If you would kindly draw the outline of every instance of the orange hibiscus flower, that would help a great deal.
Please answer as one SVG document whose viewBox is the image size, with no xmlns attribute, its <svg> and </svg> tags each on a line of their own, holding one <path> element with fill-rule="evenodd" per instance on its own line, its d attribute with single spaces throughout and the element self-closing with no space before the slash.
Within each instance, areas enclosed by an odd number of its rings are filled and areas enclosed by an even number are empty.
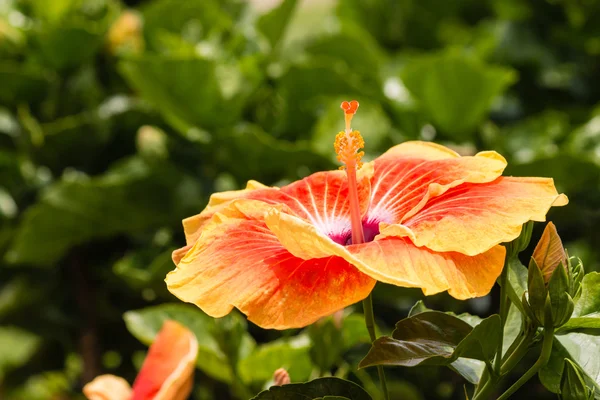
<svg viewBox="0 0 600 400">
<path fill-rule="evenodd" d="M 400 286 L 421 288 L 426 295 L 446 291 L 459 300 L 488 294 L 502 269 L 506 250 L 498 244 L 516 239 L 526 221 L 543 221 L 550 207 L 568 204 L 566 196 L 558 194 L 551 178 L 501 177 L 507 161 L 496 152 L 487 151 L 463 158 L 446 147 L 432 143 L 413 141 L 397 145 L 372 162 L 361 164 L 363 142 L 359 133 L 350 129 L 350 122 L 358 106 L 356 101 L 341 104 L 346 112 L 346 130 L 338 134 L 335 147 L 340 161 L 345 164 L 345 171 L 318 172 L 281 188 L 268 187 L 251 180 L 245 189 L 214 194 L 203 212 L 182 221 L 188 245 L 172 253 L 177 268 L 166 276 L 168 289 L 181 300 L 195 304 L 214 318 L 224 316 L 236 307 L 260 327 L 282 329 L 306 326 L 321 317 L 366 298 L 374 287 L 376 280 Z"/>
<path fill-rule="evenodd" d="M 132 388 L 124 379 L 113 375 L 103 375 L 99 376 L 85 386 L 83 392 L 89 400 L 183 400 L 187 399 L 192 389 L 194 368 L 198 350 L 198 344 L 195 335 L 185 327 L 174 321 L 166 320 L 151 347 Z"/>
</svg>

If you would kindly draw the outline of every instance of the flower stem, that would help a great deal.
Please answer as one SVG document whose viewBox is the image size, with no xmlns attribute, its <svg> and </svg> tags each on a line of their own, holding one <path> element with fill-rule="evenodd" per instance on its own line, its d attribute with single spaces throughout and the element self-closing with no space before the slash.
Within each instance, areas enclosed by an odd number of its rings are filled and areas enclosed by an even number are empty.
<svg viewBox="0 0 600 400">
<path fill-rule="evenodd" d="M 372 342 L 376 341 L 375 325 L 372 298 L 370 293 L 369 296 L 363 300 L 363 305 L 365 320 L 366 327 L 369 333 Z M 383 366 L 379 365 L 377 367 L 379 378 L 384 396 L 385 400 L 389 400 L 389 393 L 388 393 L 385 375 L 383 368 Z"/>
<path fill-rule="evenodd" d="M 501 375 L 504 375 L 513 369 L 520 361 L 525 355 L 529 349 L 536 332 L 535 328 L 525 327 L 526 332 L 519 342 L 515 349 L 507 352 L 507 358 L 503 361 L 501 369 Z"/>
<path fill-rule="evenodd" d="M 500 375 L 503 346 L 504 332 L 504 328 L 507 318 L 509 305 L 508 301 L 508 292 L 506 287 L 508 283 L 508 273 L 509 257 L 506 257 L 503 269 L 500 278 L 500 307 L 501 329 L 501 334 L 496 353 L 496 356 L 494 364 L 494 371 L 495 375 L 499 376 Z"/>
<path fill-rule="evenodd" d="M 550 357 L 554 338 L 554 331 L 552 327 L 544 329 L 544 335 L 541 354 L 535 364 L 516 382 L 497 399 L 499 400 L 503 400 L 507 399 L 538 372 L 543 367 L 546 365 Z"/>
</svg>

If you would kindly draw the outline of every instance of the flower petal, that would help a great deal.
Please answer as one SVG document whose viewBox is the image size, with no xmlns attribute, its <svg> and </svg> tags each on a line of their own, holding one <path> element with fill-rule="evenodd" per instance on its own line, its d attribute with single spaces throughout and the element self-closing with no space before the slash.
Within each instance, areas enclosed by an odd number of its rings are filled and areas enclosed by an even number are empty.
<svg viewBox="0 0 600 400">
<path fill-rule="evenodd" d="M 400 223 L 415 214 L 426 204 L 428 200 L 442 194 L 447 190 L 466 182 L 479 183 L 489 182 L 499 177 L 506 166 L 506 160 L 496 152 L 481 152 L 474 156 L 461 157 L 449 149 L 442 146 L 423 142 L 407 142 L 393 148 L 374 161 L 374 174 L 371 186 L 371 203 L 367 216 L 367 220 L 390 223 Z"/>
<path fill-rule="evenodd" d="M 255 181 L 249 181 L 246 189 L 213 194 L 206 208 L 198 215 L 188 218 L 183 221 L 187 244 L 192 245 L 200 234 L 201 228 L 213 215 L 229 205 L 233 201 L 239 199 L 259 200 L 269 204 L 285 204 L 292 213 L 313 223 L 323 232 L 337 233 L 347 225 L 349 227 L 349 213 L 348 186 L 345 172 L 338 170 L 315 173 L 281 188 L 267 187 Z M 373 171 L 373 163 L 366 163 L 358 172 L 359 200 L 363 215 L 368 207 L 370 187 L 370 181 Z"/>
<path fill-rule="evenodd" d="M 302 258 L 323 257 L 334 254 L 345 259 L 361 271 L 375 279 L 400 286 L 422 288 L 425 294 L 429 295 L 448 290 L 451 295 L 460 299 L 482 296 L 488 293 L 502 270 L 505 253 L 504 247 L 496 246 L 484 253 L 473 257 L 454 252 L 437 253 L 424 247 L 418 248 L 407 238 L 391 237 L 357 245 L 341 246 L 316 230 L 313 226 L 302 220 L 279 210 L 272 210 L 265 219 L 269 228 L 275 233 L 283 245 L 294 255 Z"/>
<path fill-rule="evenodd" d="M 543 221 L 551 206 L 560 206 L 568 203 L 566 196 L 558 194 L 551 178 L 529 178 L 501 177 L 492 182 L 481 184 L 465 184 L 450 189 L 443 194 L 430 200 L 418 213 L 403 222 L 403 229 L 412 233 L 407 235 L 418 246 L 425 246 L 435 251 L 454 251 L 469 255 L 475 255 L 488 250 L 498 244 L 511 241 L 520 235 L 522 224 L 530 220 Z M 392 226 L 382 226 L 380 237 L 389 236 L 403 236 Z"/>
<path fill-rule="evenodd" d="M 97 377 L 92 381 L 86 384 L 83 389 L 83 394 L 90 400 L 131 400 L 132 391 L 131 388 L 125 379 L 112 375 L 108 374 L 106 375 L 101 375 Z"/>
<path fill-rule="evenodd" d="M 217 212 L 232 201 L 236 199 L 244 198 L 248 196 L 253 192 L 262 190 L 266 193 L 262 196 L 265 196 L 270 192 L 277 192 L 279 188 L 271 188 L 257 181 L 249 180 L 245 189 L 232 191 L 220 192 L 212 194 L 206 207 L 201 213 L 187 218 L 183 220 L 183 226 L 187 244 L 192 245 L 200 234 L 201 227 L 206 222 Z"/>
<path fill-rule="evenodd" d="M 191 392 L 195 365 L 198 352 L 198 345 L 196 337 L 191 331 L 176 321 L 166 320 L 150 348 L 148 354 L 134 383 L 132 400 L 185 400 Z"/>
<path fill-rule="evenodd" d="M 192 249 L 183 257 L 175 270 L 169 273 L 166 280 L 169 290 L 181 300 L 195 304 L 213 317 L 223 317 L 235 307 L 247 315 L 249 320 L 264 328 L 283 329 L 306 326 L 320 318 L 365 298 L 373 288 L 375 281 L 355 268 L 342 258 L 330 255 L 305 260 L 290 254 L 265 224 L 264 216 L 273 206 L 260 201 L 250 200 L 237 200 L 225 207 L 204 225 L 201 235 Z"/>
<path fill-rule="evenodd" d="M 379 157 L 379 160 L 390 158 L 394 159 L 401 158 L 416 158 L 424 160 L 435 160 L 451 158 L 458 158 L 461 156 L 454 151 L 442 145 L 433 142 L 415 141 L 407 141 L 392 147 Z"/>
<path fill-rule="evenodd" d="M 347 247 L 348 251 L 364 265 L 370 268 L 362 271 L 380 281 L 400 286 L 421 288 L 426 296 L 448 290 L 449 294 L 458 299 L 464 299 L 486 295 L 492 288 L 503 267 L 506 249 L 502 246 L 495 246 L 486 252 L 475 256 L 468 256 L 454 252 L 435 252 L 424 247 L 417 247 L 406 238 L 390 237 L 359 245 L 351 245 Z"/>
</svg>

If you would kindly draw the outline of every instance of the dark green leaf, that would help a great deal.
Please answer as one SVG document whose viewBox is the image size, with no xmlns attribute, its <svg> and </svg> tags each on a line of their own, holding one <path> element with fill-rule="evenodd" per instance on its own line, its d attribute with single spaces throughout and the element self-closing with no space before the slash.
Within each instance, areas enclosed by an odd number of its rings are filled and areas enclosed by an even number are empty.
<svg viewBox="0 0 600 400">
<path fill-rule="evenodd" d="M 72 67 L 90 60 L 100 47 L 104 39 L 104 35 L 107 28 L 106 24 L 90 21 L 79 21 L 75 22 L 68 22 L 50 26 L 44 26 L 35 37 L 38 42 L 39 51 L 45 62 L 51 67 L 57 69 Z"/>
<path fill-rule="evenodd" d="M 403 366 L 430 365 L 448 365 L 460 357 L 472 358 L 487 361 L 493 356 L 500 331 L 500 320 L 498 315 L 494 315 L 484 320 L 474 328 L 460 319 L 440 312 L 430 311 L 421 313 L 398 322 L 391 338 L 383 337 L 376 340 L 368 354 L 359 364 L 360 368 L 375 365 L 399 365 Z"/>
<path fill-rule="evenodd" d="M 356 384 L 342 379 L 331 377 L 321 378 L 306 383 L 290 384 L 282 386 L 274 386 L 267 390 L 262 392 L 251 400 L 315 400 L 330 396 L 340 397 L 352 400 L 371 400 L 369 394 Z"/>
<path fill-rule="evenodd" d="M 0 101 L 4 104 L 19 104 L 19 102 L 26 102 L 33 103 L 40 100 L 44 96 L 53 77 L 51 74 L 37 67 L 23 65 L 7 62 L 0 63 L 0 81 L 3 85 L 0 85 Z"/>
</svg>

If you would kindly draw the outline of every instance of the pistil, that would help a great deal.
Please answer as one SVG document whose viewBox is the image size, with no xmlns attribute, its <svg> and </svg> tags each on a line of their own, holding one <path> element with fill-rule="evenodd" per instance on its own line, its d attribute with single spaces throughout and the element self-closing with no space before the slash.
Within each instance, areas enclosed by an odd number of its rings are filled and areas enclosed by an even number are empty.
<svg viewBox="0 0 600 400">
<path fill-rule="evenodd" d="M 345 113 L 345 130 L 337 134 L 334 146 L 337 154 L 337 159 L 343 164 L 340 168 L 346 171 L 348 182 L 348 193 L 350 205 L 350 213 L 352 233 L 352 244 L 357 244 L 364 243 L 364 235 L 359 202 L 357 176 L 357 171 L 362 165 L 361 159 L 365 152 L 359 150 L 364 147 L 364 141 L 359 132 L 351 130 L 351 121 L 359 105 L 357 101 L 354 100 L 350 102 L 344 101 L 341 106 Z"/>
</svg>

